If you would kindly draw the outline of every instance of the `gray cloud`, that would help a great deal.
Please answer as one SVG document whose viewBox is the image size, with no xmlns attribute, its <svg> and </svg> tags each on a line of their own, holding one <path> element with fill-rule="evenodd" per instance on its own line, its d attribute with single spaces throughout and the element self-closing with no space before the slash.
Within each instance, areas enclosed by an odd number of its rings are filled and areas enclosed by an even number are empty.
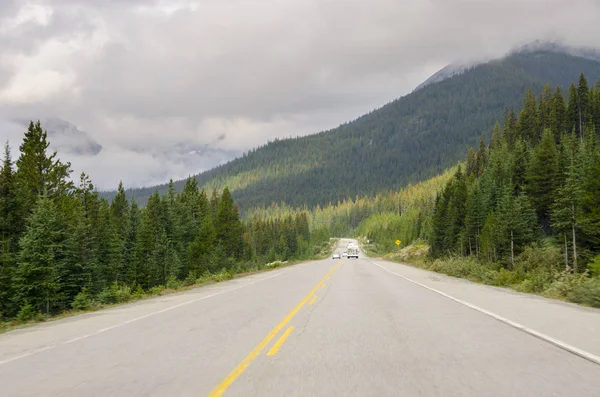
<svg viewBox="0 0 600 397">
<path fill-rule="evenodd" d="M 43 0 L 30 4 L 22 0 L 1 1 L 0 7 L 0 105 L 0 117 L 58 116 L 77 124 L 105 148 L 99 156 L 79 160 L 102 188 L 114 187 L 120 178 L 129 186 L 165 181 L 168 177 L 197 172 L 236 153 L 278 137 L 303 135 L 338 125 L 406 93 L 448 62 L 500 55 L 516 46 L 536 39 L 557 39 L 576 46 L 595 46 L 600 35 L 600 3 L 596 0 L 331 0 L 327 1 L 237 0 Z M 191 161 L 178 151 L 160 152 L 164 147 L 207 147 L 220 155 Z M 196 150 L 193 158 L 198 159 L 204 152 Z"/>
</svg>

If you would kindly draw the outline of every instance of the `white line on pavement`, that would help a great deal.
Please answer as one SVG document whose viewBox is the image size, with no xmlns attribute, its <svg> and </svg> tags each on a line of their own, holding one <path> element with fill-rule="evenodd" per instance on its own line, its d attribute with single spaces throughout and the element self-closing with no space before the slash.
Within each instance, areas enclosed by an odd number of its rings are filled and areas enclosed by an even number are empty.
<svg viewBox="0 0 600 397">
<path fill-rule="evenodd" d="M 242 285 L 198 298 L 172 306 L 138 317 L 107 327 L 85 335 L 52 345 L 41 348 L 1 361 L 0 360 L 0 365 L 2 365 L 52 349 L 60 346 L 65 345 L 94 336 L 113 329 L 118 328 L 137 321 L 163 313 L 187 305 L 210 298 L 229 292 L 240 289 L 259 282 L 274 278 L 282 274 L 283 273 L 277 273 L 277 274 L 261 279 Z"/>
<path fill-rule="evenodd" d="M 527 327 L 523 325 L 508 319 L 489 311 L 447 294 L 443 292 L 420 283 L 405 276 L 392 271 L 381 265 L 368 260 L 373 264 L 379 267 L 389 273 L 393 274 L 410 282 L 438 294 L 456 302 L 495 319 L 519 330 L 549 343 L 566 351 L 581 357 L 600 366 L 600 357 L 585 351 L 561 341 Z"/>
</svg>

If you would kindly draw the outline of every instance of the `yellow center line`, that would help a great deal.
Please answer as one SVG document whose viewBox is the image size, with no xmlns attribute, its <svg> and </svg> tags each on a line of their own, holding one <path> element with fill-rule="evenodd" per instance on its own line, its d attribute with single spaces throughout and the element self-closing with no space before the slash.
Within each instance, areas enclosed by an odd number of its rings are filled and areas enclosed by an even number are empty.
<svg viewBox="0 0 600 397">
<path fill-rule="evenodd" d="M 251 351 L 249 355 L 245 357 L 231 373 L 216 387 L 210 392 L 209 397 L 220 397 L 245 370 L 279 332 L 297 313 L 307 302 L 324 281 L 328 277 L 337 269 L 338 265 L 336 263 L 323 278 L 300 302 L 256 347 Z"/>
<path fill-rule="evenodd" d="M 314 304 L 317 298 L 316 294 L 315 296 L 314 294 L 311 299 L 308 303 L 310 305 Z"/>
<path fill-rule="evenodd" d="M 286 330 L 269 351 L 268 350 L 267 356 L 272 356 L 276 354 L 294 329 L 294 326 L 289 326 Z"/>
<path fill-rule="evenodd" d="M 324 283 L 322 284 L 321 284 L 320 288 L 323 288 L 327 285 Z"/>
</svg>

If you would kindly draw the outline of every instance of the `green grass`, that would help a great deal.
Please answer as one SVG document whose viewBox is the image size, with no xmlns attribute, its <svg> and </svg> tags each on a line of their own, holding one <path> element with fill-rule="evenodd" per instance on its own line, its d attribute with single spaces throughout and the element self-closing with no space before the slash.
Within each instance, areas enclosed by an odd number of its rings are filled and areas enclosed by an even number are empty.
<svg viewBox="0 0 600 397">
<path fill-rule="evenodd" d="M 488 285 L 510 288 L 520 292 L 531 293 L 554 299 L 572 302 L 587 306 L 600 308 L 600 277 L 590 277 L 589 272 L 574 274 L 564 269 L 560 252 L 555 246 L 530 246 L 518 258 L 513 269 L 509 269 L 498 263 L 483 263 L 473 257 L 466 257 L 454 256 L 434 260 L 422 253 L 429 250 L 425 243 L 418 243 L 407 247 L 396 253 L 388 254 L 383 257 L 388 260 L 404 263 L 427 270 Z"/>
</svg>

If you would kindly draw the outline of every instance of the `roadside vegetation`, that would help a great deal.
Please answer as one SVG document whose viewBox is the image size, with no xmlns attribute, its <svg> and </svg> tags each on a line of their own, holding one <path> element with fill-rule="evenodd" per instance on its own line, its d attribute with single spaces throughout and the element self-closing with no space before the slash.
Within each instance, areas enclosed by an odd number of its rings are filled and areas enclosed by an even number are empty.
<svg viewBox="0 0 600 397">
<path fill-rule="evenodd" d="M 521 112 L 517 114 L 507 109 L 503 123 L 495 125 L 490 143 L 482 138 L 477 148 L 469 148 L 466 160 L 436 177 L 395 192 L 382 192 L 372 197 L 360 197 L 313 209 L 308 213 L 312 224 L 327 227 L 333 236 L 357 236 L 369 256 L 386 256 L 394 260 L 412 263 L 427 269 L 492 285 L 501 286 L 596 307 L 600 307 L 600 80 L 591 87 L 582 74 L 577 84 L 572 84 L 566 99 L 560 89 L 545 88 L 537 98 L 530 89 L 526 91 Z M 291 214 L 306 210 L 281 205 L 249 210 L 258 214 L 274 213 Z"/>
<path fill-rule="evenodd" d="M 77 186 L 70 178 L 70 163 L 64 163 L 48 150 L 47 134 L 39 123 L 31 122 L 24 136 L 17 161 L 13 163 L 7 142 L 0 172 L 0 323 L 14 325 L 48 318 L 73 310 L 89 310 L 177 290 L 209 281 L 223 281 L 236 275 L 280 266 L 300 260 L 323 256 L 331 250 L 329 229 L 325 227 L 311 227 L 308 211 L 299 211 L 293 214 L 254 216 L 243 220 L 226 186 L 221 192 L 200 189 L 195 178 L 189 178 L 181 192 L 175 192 L 172 183 L 167 195 L 152 194 L 143 208 L 127 199 L 123 185 L 119 185 L 118 193 L 110 203 L 99 195 L 89 177 L 82 172 Z"/>
<path fill-rule="evenodd" d="M 404 249 L 389 255 L 396 260 L 411 262 L 427 269 L 492 285 L 509 287 L 519 291 L 534 293 L 600 308 L 600 81 L 591 88 L 582 74 L 578 85 L 572 84 L 566 101 L 559 88 L 553 94 L 548 86 L 542 93 L 538 101 L 531 91 L 526 92 L 522 110 L 518 116 L 507 110 L 503 126 L 496 124 L 490 145 L 482 140 L 477 150 L 469 149 L 466 162 L 458 166 L 453 175 L 436 195 L 433 212 L 420 207 L 424 226 L 417 236 L 429 245 L 429 255 L 416 258 Z M 389 246 L 395 237 L 389 233 L 389 225 L 396 223 L 405 234 L 414 236 L 415 222 L 397 217 L 382 213 L 364 222 L 357 230 L 375 245 L 369 251 L 376 253 L 398 251 Z M 408 249 L 416 249 L 417 243 Z"/>
</svg>

